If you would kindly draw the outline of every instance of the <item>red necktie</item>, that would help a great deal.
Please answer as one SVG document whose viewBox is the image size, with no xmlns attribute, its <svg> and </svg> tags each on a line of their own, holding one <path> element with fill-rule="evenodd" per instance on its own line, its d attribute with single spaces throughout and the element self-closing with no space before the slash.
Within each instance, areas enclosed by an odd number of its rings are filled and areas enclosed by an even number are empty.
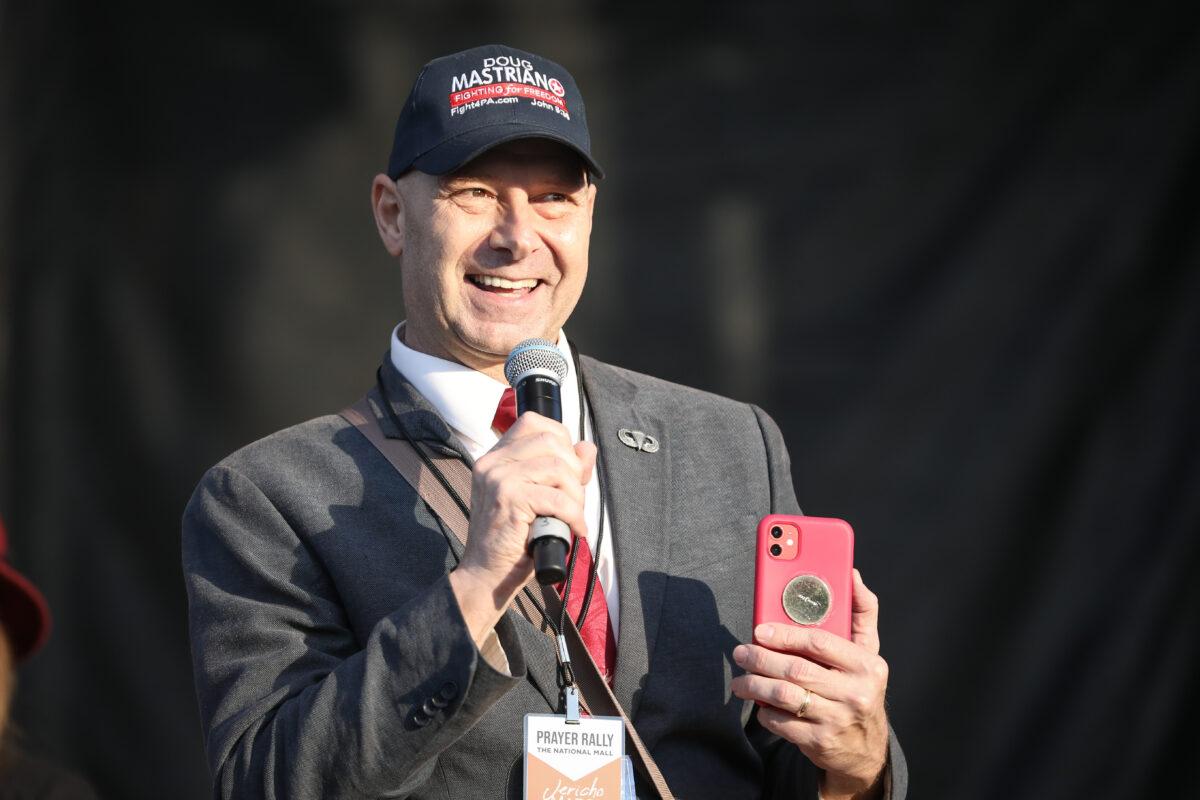
<svg viewBox="0 0 1200 800">
<path fill-rule="evenodd" d="M 502 435 L 515 423 L 517 416 L 515 394 L 513 388 L 509 387 L 504 390 L 500 400 L 491 426 Z"/>
<path fill-rule="evenodd" d="M 604 588 L 598 581 L 587 610 L 587 614 L 579 628 L 580 636 L 606 681 L 611 682 L 615 666 L 616 644 L 613 630 L 609 618 Z M 578 548 L 571 586 L 570 595 L 567 599 L 567 612 L 573 620 L 577 619 L 586 593 L 593 560 L 587 540 L 573 537 L 574 546 Z M 559 584 L 556 588 L 561 595 L 564 584 Z"/>
<path fill-rule="evenodd" d="M 610 623 L 604 589 L 598 582 L 591 599 L 586 616 L 579 628 L 581 638 L 606 680 L 611 681 L 615 666 L 616 644 L 614 633 Z M 577 619 L 586 594 L 593 558 L 587 540 L 573 536 L 573 546 L 579 547 L 571 585 L 571 591 L 566 604 L 568 613 L 572 619 Z M 492 425 L 502 436 L 515 421 L 516 417 L 515 393 L 512 388 L 506 388 L 499 402 Z M 561 596 L 564 584 L 560 584 L 556 587 Z"/>
</svg>

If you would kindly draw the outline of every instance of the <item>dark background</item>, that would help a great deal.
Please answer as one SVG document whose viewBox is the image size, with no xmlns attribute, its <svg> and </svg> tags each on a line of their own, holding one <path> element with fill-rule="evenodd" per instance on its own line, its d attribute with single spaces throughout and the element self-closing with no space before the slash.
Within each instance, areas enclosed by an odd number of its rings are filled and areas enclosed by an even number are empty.
<svg viewBox="0 0 1200 800">
<path fill-rule="evenodd" d="M 568 330 L 584 351 L 626 366 L 762 404 L 780 422 L 792 453 L 798 494 L 808 513 L 849 518 L 858 532 L 858 564 L 883 601 L 882 638 L 891 667 L 890 710 L 911 762 L 915 798 L 1145 798 L 1194 779 L 1200 739 L 1185 709 L 1198 699 L 1200 452 L 1200 30 L 1170 3 L 990 2 L 695 3 L 655 9 L 643 3 L 297 2 L 0 0 L 0 500 L 20 566 L 44 587 L 58 618 L 52 643 L 23 668 L 17 716 L 34 744 L 87 772 L 109 798 L 203 798 L 209 792 L 188 660 L 178 538 L 180 512 L 203 469 L 237 447 L 282 426 L 340 408 L 366 388 L 402 308 L 397 269 L 378 243 L 367 204 L 370 178 L 385 165 L 394 118 L 420 65 L 433 56 L 493 40 L 535 51 L 568 65 L 585 92 L 597 155 L 610 174 L 599 192 L 589 288 Z"/>
</svg>

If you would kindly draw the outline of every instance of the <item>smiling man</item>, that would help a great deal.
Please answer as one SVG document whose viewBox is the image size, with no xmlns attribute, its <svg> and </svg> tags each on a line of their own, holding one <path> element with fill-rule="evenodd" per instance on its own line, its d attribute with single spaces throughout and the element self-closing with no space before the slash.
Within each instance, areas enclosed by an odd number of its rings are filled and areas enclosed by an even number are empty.
<svg viewBox="0 0 1200 800">
<path fill-rule="evenodd" d="M 564 602 L 600 675 L 627 712 L 674 795 L 692 798 L 901 798 L 907 782 L 904 760 L 883 712 L 888 666 L 879 655 L 878 602 L 855 574 L 852 640 L 789 627 L 751 629 L 756 520 L 766 513 L 799 513 L 781 434 L 762 410 L 577 356 L 562 330 L 583 292 L 600 168 L 591 154 L 582 98 L 566 69 L 533 54 L 489 45 L 438 59 L 423 68 L 401 113 L 388 170 L 373 180 L 371 199 L 380 239 L 401 270 L 406 320 L 395 328 L 365 412 L 383 439 L 469 469 L 469 528 L 465 547 L 360 428 L 335 414 L 290 428 L 234 453 L 206 474 L 185 512 L 183 550 L 197 686 L 217 796 L 279 798 L 520 797 L 524 714 L 562 713 L 564 701 L 554 643 L 511 606 L 533 570 L 525 545 L 535 517 L 552 516 L 568 524 L 574 539 Z M 516 417 L 502 369 L 512 347 L 532 336 L 556 342 L 566 363 L 561 423 L 532 414 Z M 638 795 L 652 798 L 659 790 L 639 774 Z"/>
<path fill-rule="evenodd" d="M 404 339 L 409 348 L 475 369 L 503 382 L 503 361 L 516 343 L 531 337 L 555 339 L 581 296 L 587 273 L 589 237 L 596 190 L 577 153 L 548 139 L 518 139 L 497 146 L 444 176 L 434 176 L 412 169 L 394 181 L 386 175 L 377 176 L 373 185 L 373 202 L 379 233 L 389 253 L 400 260 L 407 317 Z"/>
</svg>

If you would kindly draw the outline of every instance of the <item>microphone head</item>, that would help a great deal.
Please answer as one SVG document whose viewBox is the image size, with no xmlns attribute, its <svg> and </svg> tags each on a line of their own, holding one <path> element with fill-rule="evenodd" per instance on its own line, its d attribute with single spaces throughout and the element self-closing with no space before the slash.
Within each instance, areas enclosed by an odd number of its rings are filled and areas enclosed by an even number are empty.
<svg viewBox="0 0 1200 800">
<path fill-rule="evenodd" d="M 554 344 L 546 340 L 538 338 L 531 338 L 521 342 L 512 350 L 505 363 L 505 377 L 514 388 L 523 380 L 531 375 L 538 375 L 553 380 L 560 385 L 567 379 L 568 367 L 566 359 Z"/>
</svg>

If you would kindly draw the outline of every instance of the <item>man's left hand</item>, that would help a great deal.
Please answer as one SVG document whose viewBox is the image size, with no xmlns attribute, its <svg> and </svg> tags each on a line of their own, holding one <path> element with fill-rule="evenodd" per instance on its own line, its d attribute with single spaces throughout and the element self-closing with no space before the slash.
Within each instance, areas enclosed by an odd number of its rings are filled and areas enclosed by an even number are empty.
<svg viewBox="0 0 1200 800">
<path fill-rule="evenodd" d="M 825 771 L 821 786 L 823 799 L 880 797 L 888 749 L 888 728 L 884 704 L 889 665 L 879 655 L 878 619 L 879 602 L 854 569 L 851 641 L 823 630 L 780 624 L 763 624 L 754 631 L 757 644 L 737 645 L 732 656 L 746 672 L 731 682 L 735 696 L 759 703 L 758 720 L 766 729 L 796 744 L 815 765 Z"/>
</svg>

